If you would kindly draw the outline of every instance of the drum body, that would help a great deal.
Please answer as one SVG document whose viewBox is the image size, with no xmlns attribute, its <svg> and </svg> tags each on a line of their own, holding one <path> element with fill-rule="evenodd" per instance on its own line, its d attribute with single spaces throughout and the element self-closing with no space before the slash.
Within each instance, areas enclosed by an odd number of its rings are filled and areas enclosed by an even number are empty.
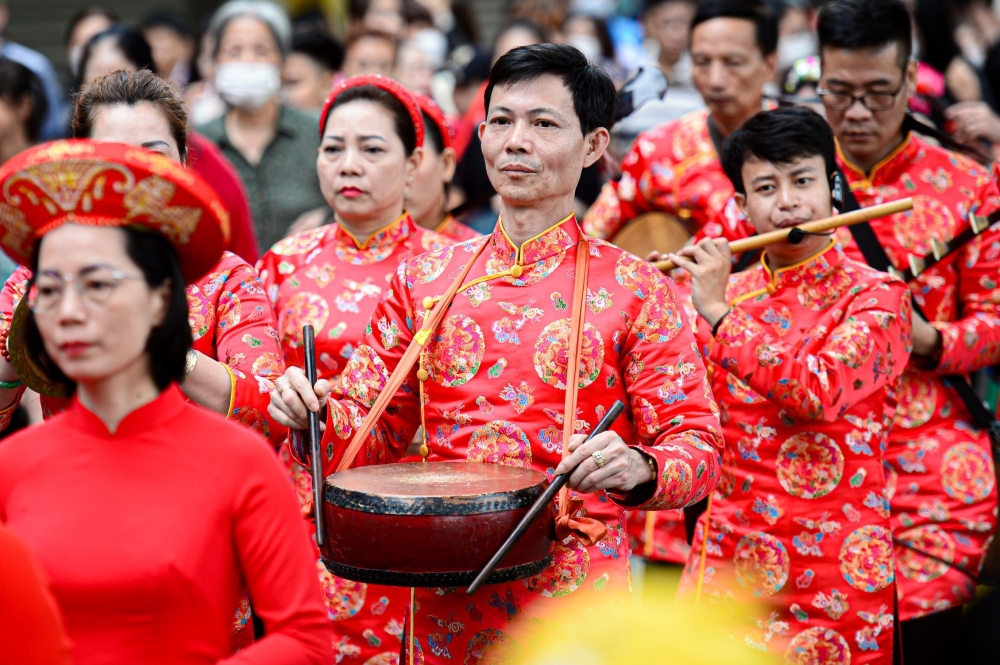
<svg viewBox="0 0 1000 665">
<path fill-rule="evenodd" d="M 466 587 L 503 543 L 549 483 L 539 471 L 510 466 L 462 462 L 419 462 L 373 466 L 347 470 L 328 477 L 325 495 L 327 542 L 323 554 L 324 564 L 334 574 L 353 581 L 411 587 Z M 551 562 L 554 545 L 554 510 L 550 504 L 486 582 L 497 583 L 516 580 L 539 573 Z"/>
</svg>

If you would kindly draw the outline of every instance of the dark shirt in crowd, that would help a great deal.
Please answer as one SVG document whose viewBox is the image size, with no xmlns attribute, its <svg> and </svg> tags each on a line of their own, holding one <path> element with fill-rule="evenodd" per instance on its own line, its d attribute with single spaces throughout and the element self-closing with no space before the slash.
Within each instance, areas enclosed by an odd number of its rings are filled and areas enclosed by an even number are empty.
<svg viewBox="0 0 1000 665">
<path fill-rule="evenodd" d="M 326 205 L 320 190 L 316 167 L 317 150 L 319 146 L 318 123 L 315 117 L 281 106 L 275 137 L 265 150 L 259 163 L 252 166 L 228 140 L 223 116 L 196 129 L 215 143 L 236 168 L 245 186 L 250 204 L 259 247 L 265 252 L 286 234 L 288 228 L 301 213 Z"/>
</svg>

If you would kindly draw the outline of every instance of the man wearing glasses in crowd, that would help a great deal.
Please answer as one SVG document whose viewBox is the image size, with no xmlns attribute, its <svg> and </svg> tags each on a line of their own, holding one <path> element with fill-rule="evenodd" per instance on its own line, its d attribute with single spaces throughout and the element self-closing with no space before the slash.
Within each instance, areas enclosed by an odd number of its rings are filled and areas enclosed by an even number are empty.
<svg viewBox="0 0 1000 665">
<path fill-rule="evenodd" d="M 986 432 L 976 429 L 962 399 L 942 377 L 968 373 L 1000 362 L 1000 231 L 994 227 L 909 281 L 915 304 L 923 312 L 913 320 L 913 352 L 900 385 L 898 409 L 885 457 L 895 546 L 898 607 L 906 665 L 947 662 L 962 616 L 961 605 L 972 600 L 985 542 L 995 528 L 996 492 L 990 442 Z M 970 213 L 986 218 L 998 208 L 1000 193 L 990 173 L 974 161 L 923 141 L 907 129 L 907 99 L 915 91 L 917 64 L 911 57 L 911 25 L 907 9 L 900 0 L 834 0 L 820 11 L 818 26 L 822 65 L 819 93 L 839 145 L 838 162 L 858 203 L 864 207 L 909 196 L 914 198 L 914 210 L 871 221 L 872 239 L 853 226 L 849 235 L 838 233 L 849 256 L 861 262 L 880 255 L 901 272 L 932 253 L 934 240 L 941 247 L 970 228 Z"/>
</svg>

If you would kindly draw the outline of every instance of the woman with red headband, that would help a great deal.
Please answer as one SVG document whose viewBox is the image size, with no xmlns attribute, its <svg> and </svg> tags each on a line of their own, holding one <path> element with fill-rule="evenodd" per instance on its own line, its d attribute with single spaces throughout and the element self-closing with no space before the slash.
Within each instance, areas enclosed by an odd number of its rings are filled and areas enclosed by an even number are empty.
<svg viewBox="0 0 1000 665">
<path fill-rule="evenodd" d="M 191 344 L 186 283 L 199 280 L 219 263 L 229 224 L 219 198 L 204 181 L 169 157 L 132 145 L 65 140 L 26 151 L 0 168 L 0 207 L 7 221 L 0 248 L 35 274 L 25 299 L 28 309 L 23 326 L 13 332 L 29 365 L 46 368 L 53 385 L 75 396 L 68 411 L 5 441 L 0 448 L 0 519 L 29 545 L 48 577 L 63 613 L 75 663 L 195 663 L 325 664 L 331 661 L 330 637 L 312 567 L 307 535 L 282 469 L 269 446 L 255 434 L 209 410 L 190 404 L 179 390 Z M 267 632 L 263 639 L 234 656 L 231 641 L 232 610 L 248 592 Z"/>
<path fill-rule="evenodd" d="M 416 224 L 404 208 L 405 189 L 413 182 L 424 154 L 425 128 L 420 109 L 409 92 L 393 79 L 369 75 L 347 78 L 332 89 L 320 116 L 321 147 L 316 164 L 323 196 L 335 212 L 335 223 L 289 236 L 272 247 L 257 266 L 278 318 L 278 333 L 287 366 L 303 365 L 302 328 L 306 323 L 315 326 L 319 377 L 336 382 L 356 344 L 365 336 L 370 314 L 401 261 L 453 242 Z M 328 573 L 316 553 L 317 567 L 326 592 L 327 607 L 335 625 L 335 644 L 341 656 L 382 665 L 397 662 L 405 608 L 411 594 L 405 589 L 362 584 L 338 578 Z M 289 461 L 305 512 L 312 504 L 311 484 L 308 471 Z"/>
<path fill-rule="evenodd" d="M 420 107 L 425 128 L 424 156 L 416 173 L 412 184 L 407 188 L 406 205 L 415 222 L 422 227 L 431 229 L 457 243 L 472 239 L 481 235 L 473 229 L 458 221 L 449 211 L 448 199 L 451 181 L 454 176 L 457 163 L 456 153 L 453 145 L 454 133 L 439 106 L 430 98 L 418 92 L 410 91 Z"/>
</svg>

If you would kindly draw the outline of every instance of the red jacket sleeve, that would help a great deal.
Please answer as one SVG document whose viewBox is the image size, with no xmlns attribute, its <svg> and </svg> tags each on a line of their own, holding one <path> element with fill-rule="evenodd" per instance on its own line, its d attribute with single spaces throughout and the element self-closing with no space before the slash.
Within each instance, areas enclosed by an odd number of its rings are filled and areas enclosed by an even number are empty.
<svg viewBox="0 0 1000 665">
<path fill-rule="evenodd" d="M 266 635 L 251 647 L 222 662 L 231 665 L 327 665 L 333 661 L 331 624 L 326 615 L 316 571 L 316 563 L 305 524 L 300 515 L 298 502 L 276 457 L 263 446 L 249 446 L 248 463 L 243 474 L 245 479 L 234 499 L 234 520 L 233 537 L 255 614 L 263 621 Z"/>
<path fill-rule="evenodd" d="M 935 371 L 941 374 L 964 374 L 1000 363 L 1000 222 L 964 247 L 956 260 L 956 268 L 958 273 L 957 296 L 959 306 L 958 319 L 951 321 L 932 321 L 931 325 L 942 334 L 942 349 L 939 363 Z M 933 319 L 935 313 L 925 312 Z"/>
<path fill-rule="evenodd" d="M 283 374 L 285 369 L 275 331 L 277 325 L 272 307 L 265 295 L 264 288 L 254 269 L 240 258 L 228 253 L 219 265 L 213 279 L 201 285 L 201 294 L 212 302 L 215 322 L 212 339 L 215 358 L 226 366 L 231 373 L 233 389 L 228 417 L 259 432 L 276 445 L 286 438 L 288 430 L 273 421 L 267 411 L 274 380 Z M 202 331 L 193 331 L 196 336 Z"/>
<path fill-rule="evenodd" d="M 878 276 L 872 286 L 858 292 L 847 307 L 842 323 L 828 333 L 819 349 L 812 353 L 793 353 L 793 349 L 779 339 L 750 337 L 759 326 L 744 324 L 751 316 L 736 303 L 719 326 L 711 352 L 712 362 L 746 382 L 752 389 L 795 417 L 834 422 L 851 406 L 899 377 L 908 359 L 912 343 L 911 330 L 912 308 L 909 291 L 903 281 L 887 276 Z M 704 319 L 698 323 L 708 326 Z"/>
<path fill-rule="evenodd" d="M 21 665 L 69 665 L 72 661 L 70 657 L 71 645 L 64 628 L 59 608 L 41 568 L 25 544 L 12 532 L 0 524 L 0 588 L 0 655 L 3 662 Z"/>
<path fill-rule="evenodd" d="M 721 456 L 724 445 L 719 422 L 719 409 L 713 398 L 704 362 L 671 280 L 644 261 L 637 261 L 633 273 L 638 283 L 646 282 L 649 287 L 639 314 L 632 322 L 622 348 L 619 371 L 624 382 L 639 436 L 637 449 L 655 459 L 657 467 L 656 491 L 648 501 L 635 505 L 609 492 L 611 499 L 626 508 L 642 510 L 658 510 L 684 507 L 708 495 L 717 484 L 722 469 Z"/>
<path fill-rule="evenodd" d="M 0 291 L 0 333 L 6 346 L 6 337 L 9 332 L 14 309 L 24 296 L 31 273 L 26 267 L 19 265 L 5 283 Z M 9 426 L 14 412 L 19 405 L 25 389 L 23 385 L 19 388 L 13 403 L 0 411 L 0 431 L 6 430 Z M 9 363 L 6 359 L 0 356 L 0 363 Z"/>
</svg>

